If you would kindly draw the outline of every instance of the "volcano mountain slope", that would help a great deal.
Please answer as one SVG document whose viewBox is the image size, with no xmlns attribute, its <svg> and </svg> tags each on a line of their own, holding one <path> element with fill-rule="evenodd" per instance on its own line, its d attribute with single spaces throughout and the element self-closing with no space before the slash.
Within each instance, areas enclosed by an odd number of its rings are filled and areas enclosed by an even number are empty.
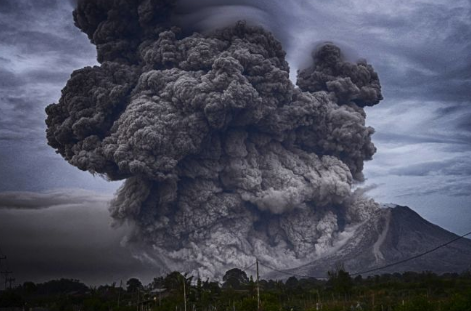
<svg viewBox="0 0 471 311">
<path fill-rule="evenodd" d="M 440 274 L 451 272 L 461 272 L 471 268 L 471 240 L 464 238 L 455 241 L 430 253 L 387 268 L 374 271 L 368 271 L 404 260 L 424 253 L 458 238 L 457 235 L 429 222 L 408 207 L 397 205 L 393 206 L 389 205 L 378 210 L 367 220 L 356 227 L 350 229 L 354 232 L 340 246 L 334 247 L 331 252 L 308 264 L 294 269 L 286 270 L 282 273 L 270 274 L 270 277 L 287 278 L 291 274 L 318 277 L 327 277 L 327 271 L 332 270 L 341 265 L 349 272 L 354 275 L 358 273 L 368 275 L 412 271 L 418 272 L 429 271 Z"/>
</svg>

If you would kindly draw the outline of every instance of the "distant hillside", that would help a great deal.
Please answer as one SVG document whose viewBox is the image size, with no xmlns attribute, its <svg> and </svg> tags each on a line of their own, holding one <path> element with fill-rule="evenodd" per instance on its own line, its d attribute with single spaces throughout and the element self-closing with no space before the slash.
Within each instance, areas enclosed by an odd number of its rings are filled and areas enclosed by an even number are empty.
<svg viewBox="0 0 471 311">
<path fill-rule="evenodd" d="M 352 273 L 364 271 L 406 259 L 422 253 L 448 242 L 459 236 L 427 221 L 408 207 L 397 205 L 393 206 L 389 205 L 375 212 L 372 217 L 357 227 L 351 238 L 336 251 L 303 266 L 285 271 L 289 273 L 312 276 L 326 276 L 327 271 L 333 269 L 339 264 L 343 264 L 346 270 Z M 409 271 L 432 271 L 436 273 L 461 272 L 471 268 L 471 239 L 461 239 L 422 257 L 382 270 L 362 275 L 390 273 Z M 266 276 L 272 278 L 286 278 L 290 275 L 279 273 L 273 273 Z"/>
</svg>

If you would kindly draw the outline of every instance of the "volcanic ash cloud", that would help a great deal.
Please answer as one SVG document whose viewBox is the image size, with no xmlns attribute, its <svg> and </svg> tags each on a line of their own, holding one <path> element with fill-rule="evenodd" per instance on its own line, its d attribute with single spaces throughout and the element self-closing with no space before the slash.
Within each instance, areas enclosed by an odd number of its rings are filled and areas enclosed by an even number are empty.
<svg viewBox="0 0 471 311">
<path fill-rule="evenodd" d="M 279 268 L 284 268 L 311 260 L 330 248 L 345 227 L 363 221 L 378 205 L 351 190 L 355 181 L 362 181 L 363 162 L 372 158 L 375 148 L 371 141 L 372 128 L 366 126 L 363 107 L 377 104 L 382 98 L 378 75 L 365 61 L 354 63 L 345 62 L 339 49 L 330 43 L 313 52 L 313 66 L 298 73 L 297 87 L 289 79 L 289 69 L 282 46 L 268 31 L 241 23 L 208 33 L 187 35 L 171 23 L 174 1 L 111 1 L 81 0 L 74 13 L 75 23 L 97 47 L 100 66 L 88 67 L 75 71 L 63 90 L 60 101 L 47 107 L 48 143 L 71 164 L 82 170 L 103 175 L 110 180 L 126 180 L 111 204 L 111 213 L 116 222 L 131 221 L 137 227 L 130 240 L 143 247 L 163 268 L 190 271 L 203 276 L 216 276 L 228 267 L 243 266 L 257 257 Z"/>
</svg>

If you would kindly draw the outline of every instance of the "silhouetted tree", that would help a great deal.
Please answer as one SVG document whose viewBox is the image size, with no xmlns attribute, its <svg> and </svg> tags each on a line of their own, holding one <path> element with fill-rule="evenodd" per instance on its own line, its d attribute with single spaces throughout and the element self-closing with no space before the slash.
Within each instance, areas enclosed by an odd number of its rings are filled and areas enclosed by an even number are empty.
<svg viewBox="0 0 471 311">
<path fill-rule="evenodd" d="M 249 278 L 248 278 L 246 273 L 238 268 L 233 268 L 235 269 L 228 270 L 225 274 L 223 278 L 224 284 L 223 282 L 223 287 L 226 288 L 236 289 L 241 289 L 245 287 L 249 282 Z"/>
<path fill-rule="evenodd" d="M 340 294 L 346 295 L 351 293 L 353 286 L 353 281 L 349 273 L 345 271 L 343 267 L 342 267 L 337 270 L 327 272 L 329 277 L 328 283 L 333 289 L 336 292 Z"/>
<path fill-rule="evenodd" d="M 175 271 L 170 273 L 164 278 L 164 285 L 167 290 L 172 290 L 181 289 L 179 288 L 183 285 L 182 284 L 181 280 L 183 276 L 179 272 Z"/>
<path fill-rule="evenodd" d="M 193 278 L 194 277 L 187 277 L 187 274 L 184 275 L 179 272 L 175 271 L 166 276 L 164 279 L 164 286 L 167 290 L 174 291 L 183 292 L 183 283 L 184 281 L 188 290 L 191 286 L 191 282 Z"/>
<path fill-rule="evenodd" d="M 164 278 L 162 277 L 156 277 L 158 278 L 154 278 L 152 282 L 149 284 L 151 289 L 162 288 L 164 287 Z"/>
<path fill-rule="evenodd" d="M 23 289 L 26 294 L 31 294 L 37 291 L 37 287 L 35 283 L 31 282 L 25 282 L 23 285 Z"/>
<path fill-rule="evenodd" d="M 129 293 L 133 293 L 137 291 L 138 289 L 142 288 L 142 284 L 140 280 L 136 278 L 132 278 L 128 280 L 126 284 L 127 284 L 127 290 Z"/>
<path fill-rule="evenodd" d="M 293 290 L 291 289 L 295 289 L 298 285 L 298 283 L 299 283 L 297 278 L 293 276 L 292 276 L 288 278 L 285 284 L 287 288 Z"/>
</svg>

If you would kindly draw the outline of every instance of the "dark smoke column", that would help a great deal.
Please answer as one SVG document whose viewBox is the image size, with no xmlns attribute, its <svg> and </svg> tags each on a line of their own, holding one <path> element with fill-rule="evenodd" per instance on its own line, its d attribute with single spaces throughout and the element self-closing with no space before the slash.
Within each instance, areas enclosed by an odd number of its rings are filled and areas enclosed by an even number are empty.
<svg viewBox="0 0 471 311">
<path fill-rule="evenodd" d="M 257 257 L 279 268 L 293 267 L 319 257 L 335 243 L 344 229 L 365 219 L 377 208 L 377 204 L 351 191 L 355 180 L 362 181 L 363 162 L 372 158 L 375 148 L 371 141 L 373 129 L 365 126 L 364 106 L 376 105 L 382 98 L 378 76 L 366 61 L 354 64 L 343 61 L 340 50 L 329 43 L 314 53 L 314 66 L 298 73 L 298 88 L 289 81 L 289 68 L 281 44 L 267 31 L 241 23 L 205 35 L 196 33 L 189 36 L 173 25 L 171 19 L 174 1 L 152 0 L 131 1 L 107 0 L 80 0 L 74 14 L 75 23 L 97 47 L 100 66 L 76 70 L 63 90 L 60 102 L 47 107 L 47 142 L 70 163 L 80 169 L 99 174 L 110 180 L 126 180 L 111 204 L 111 214 L 117 222 L 130 221 L 137 227 L 130 239 L 164 268 L 190 271 L 203 277 L 216 276 L 228 267 L 243 266 Z"/>
</svg>

